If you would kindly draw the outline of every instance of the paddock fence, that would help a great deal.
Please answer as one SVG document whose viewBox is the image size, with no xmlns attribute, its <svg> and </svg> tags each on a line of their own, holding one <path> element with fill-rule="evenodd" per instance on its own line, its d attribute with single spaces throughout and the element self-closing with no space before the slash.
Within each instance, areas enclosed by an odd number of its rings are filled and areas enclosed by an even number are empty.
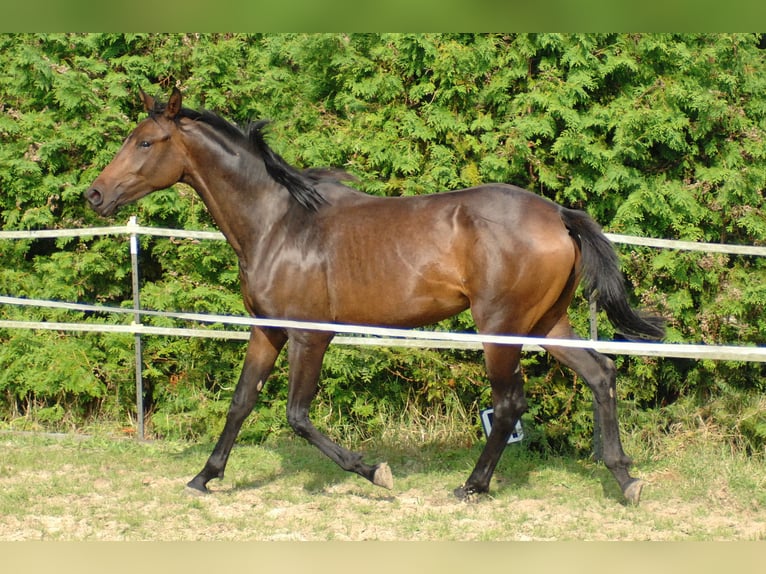
<svg viewBox="0 0 766 574">
<path fill-rule="evenodd" d="M 168 318 L 200 324 L 219 324 L 232 327 L 268 327 L 312 330 L 339 333 L 332 341 L 336 345 L 386 346 L 453 349 L 480 349 L 484 343 L 522 345 L 525 350 L 539 351 L 544 346 L 588 348 L 602 353 L 677 358 L 754 362 L 766 362 L 766 346 L 748 346 L 665 343 L 644 343 L 597 340 L 597 310 L 594 301 L 590 305 L 590 339 L 559 339 L 388 328 L 372 326 L 299 321 L 265 318 L 143 309 L 140 296 L 139 236 L 166 237 L 180 239 L 225 241 L 221 232 L 157 228 L 138 225 L 136 216 L 131 216 L 126 225 L 71 229 L 0 231 L 0 240 L 51 239 L 66 237 L 129 236 L 133 298 L 132 308 L 46 300 L 0 295 L 0 304 L 133 316 L 130 324 L 100 324 L 64 322 L 0 320 L 0 328 L 81 332 L 123 333 L 134 337 L 135 361 L 137 438 L 144 438 L 142 336 L 171 336 L 247 340 L 250 334 L 244 330 L 191 327 L 158 327 L 142 324 L 141 318 L 151 316 Z M 746 256 L 766 256 L 766 247 L 682 241 L 648 238 L 606 233 L 612 243 L 655 248 Z"/>
</svg>

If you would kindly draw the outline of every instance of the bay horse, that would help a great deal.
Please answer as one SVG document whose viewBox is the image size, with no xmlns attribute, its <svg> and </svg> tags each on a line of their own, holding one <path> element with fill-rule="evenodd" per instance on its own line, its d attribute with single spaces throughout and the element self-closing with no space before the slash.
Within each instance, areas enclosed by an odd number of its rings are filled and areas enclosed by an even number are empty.
<svg viewBox="0 0 766 574">
<path fill-rule="evenodd" d="M 431 324 L 469 308 L 479 333 L 576 338 L 566 312 L 580 281 L 597 299 L 616 329 L 631 339 L 659 340 L 665 335 L 661 318 L 632 309 L 615 251 L 596 223 L 586 213 L 564 207 L 513 185 L 494 184 L 421 196 L 390 198 L 371 196 L 344 185 L 350 176 L 339 169 L 295 169 L 265 143 L 264 122 L 255 122 L 245 132 L 214 113 L 183 108 L 181 91 L 174 89 L 165 103 L 139 90 L 148 117 L 137 124 L 115 156 L 84 194 L 92 207 L 104 217 L 150 193 L 183 182 L 195 189 L 237 255 L 244 306 L 253 317 L 412 328 Z M 337 444 L 316 429 L 307 415 L 317 388 L 323 357 L 335 333 L 308 330 L 252 327 L 242 370 L 218 441 L 202 470 L 187 485 L 192 489 L 206 493 L 209 480 L 223 477 L 227 460 L 244 419 L 249 415 L 283 347 L 288 344 L 289 379 L 287 419 L 293 430 L 342 467 L 388 489 L 394 484 L 388 464 L 366 464 L 360 455 Z M 520 345 L 484 344 L 484 354 L 494 410 L 494 424 L 472 473 L 453 493 L 459 498 L 488 492 L 494 469 L 518 420 L 527 407 L 520 368 Z M 546 346 L 548 352 L 580 375 L 594 393 L 601 425 L 604 461 L 630 504 L 639 502 L 643 482 L 629 474 L 630 458 L 624 453 L 619 436 L 615 390 L 616 370 L 612 360 L 589 349 Z"/>
</svg>

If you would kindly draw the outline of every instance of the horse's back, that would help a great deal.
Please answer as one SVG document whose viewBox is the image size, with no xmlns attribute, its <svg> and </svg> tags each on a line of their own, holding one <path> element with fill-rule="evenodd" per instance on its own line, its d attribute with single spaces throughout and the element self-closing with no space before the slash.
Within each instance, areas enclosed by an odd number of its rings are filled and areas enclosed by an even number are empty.
<svg viewBox="0 0 766 574">
<path fill-rule="evenodd" d="M 420 249 L 432 253 L 439 246 L 454 253 L 464 251 L 464 257 L 476 257 L 482 249 L 497 256 L 498 250 L 506 249 L 517 252 L 520 257 L 525 250 L 533 256 L 538 252 L 547 254 L 562 249 L 571 254 L 572 239 L 562 220 L 560 206 L 549 200 L 519 187 L 508 184 L 487 184 L 475 187 L 426 195 L 387 198 L 372 196 L 341 186 L 332 186 L 332 192 L 328 194 L 328 204 L 319 215 L 323 225 L 334 241 L 361 243 L 377 243 L 381 249 L 399 247 L 415 256 Z"/>
<path fill-rule="evenodd" d="M 547 199 L 520 187 L 504 183 L 486 184 L 469 188 L 415 196 L 382 197 L 364 193 L 336 182 L 329 182 L 320 189 L 328 204 L 322 208 L 326 216 L 342 218 L 352 224 L 360 219 L 367 223 L 374 220 L 399 218 L 403 225 L 410 225 L 413 216 L 421 216 L 425 213 L 431 214 L 423 223 L 430 223 L 432 219 L 449 215 L 458 210 L 480 219 L 514 227 L 525 227 L 525 221 L 540 223 L 542 218 L 563 230 L 558 205 Z"/>
</svg>

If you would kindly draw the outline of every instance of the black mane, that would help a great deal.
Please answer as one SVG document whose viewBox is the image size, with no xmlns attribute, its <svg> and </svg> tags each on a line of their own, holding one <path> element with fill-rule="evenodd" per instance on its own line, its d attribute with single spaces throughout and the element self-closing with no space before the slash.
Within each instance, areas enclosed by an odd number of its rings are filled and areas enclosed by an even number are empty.
<svg viewBox="0 0 766 574">
<path fill-rule="evenodd" d="M 261 120 L 251 124 L 249 128 L 249 140 L 255 150 L 265 163 L 266 170 L 273 179 L 285 187 L 302 206 L 312 211 L 317 211 L 321 205 L 327 203 L 325 199 L 314 186 L 316 179 L 309 177 L 302 172 L 291 166 L 278 154 L 267 145 L 264 135 L 264 128 L 270 122 L 266 120 Z"/>
<path fill-rule="evenodd" d="M 179 113 L 179 117 L 203 122 L 228 138 L 250 147 L 263 161 L 267 172 L 271 178 L 284 187 L 299 204 L 310 211 L 316 211 L 327 202 L 320 192 L 316 189 L 314 184 L 324 180 L 332 179 L 337 181 L 341 179 L 348 179 L 352 177 L 341 170 L 318 169 L 314 168 L 302 171 L 290 165 L 278 154 L 271 149 L 265 141 L 264 130 L 269 121 L 263 120 L 252 123 L 249 127 L 247 134 L 215 113 L 206 110 L 200 111 L 182 108 Z M 157 102 L 149 115 L 154 116 L 160 114 L 164 111 L 166 104 Z"/>
</svg>

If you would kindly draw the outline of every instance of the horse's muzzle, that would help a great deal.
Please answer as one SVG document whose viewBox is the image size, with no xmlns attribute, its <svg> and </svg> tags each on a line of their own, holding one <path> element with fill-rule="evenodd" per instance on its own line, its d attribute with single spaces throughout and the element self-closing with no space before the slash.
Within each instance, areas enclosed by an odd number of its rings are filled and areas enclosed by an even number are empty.
<svg viewBox="0 0 766 574">
<path fill-rule="evenodd" d="M 85 197 L 95 211 L 103 216 L 108 215 L 109 207 L 110 206 L 104 205 L 104 195 L 98 188 L 91 186 L 84 194 Z"/>
</svg>

